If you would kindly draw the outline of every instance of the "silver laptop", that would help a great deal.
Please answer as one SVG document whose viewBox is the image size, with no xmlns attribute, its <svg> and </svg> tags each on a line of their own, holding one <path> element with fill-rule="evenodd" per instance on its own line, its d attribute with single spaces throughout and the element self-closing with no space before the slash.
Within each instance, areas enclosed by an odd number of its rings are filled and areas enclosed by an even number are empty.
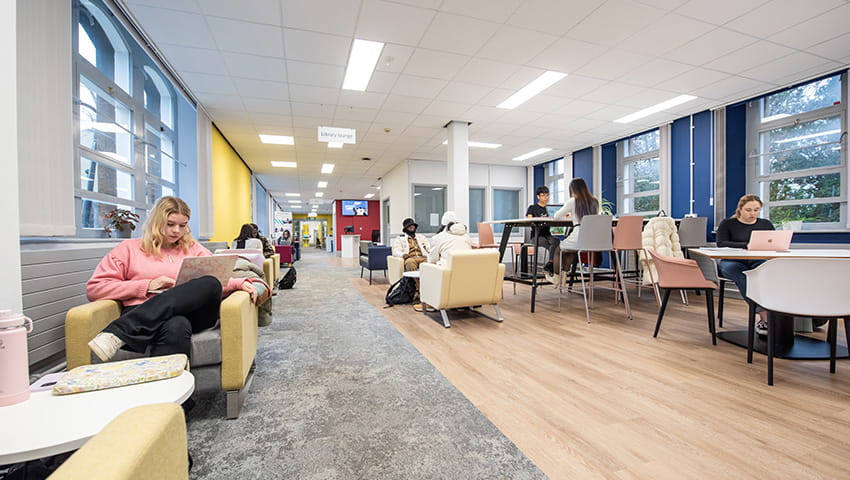
<svg viewBox="0 0 850 480">
<path fill-rule="evenodd" d="M 792 238 L 793 231 L 787 230 L 753 230 L 751 234 L 747 249 L 757 251 L 782 251 L 789 250 Z"/>
<path fill-rule="evenodd" d="M 181 266 L 175 282 L 175 286 L 206 275 L 211 275 L 218 279 L 224 287 L 232 276 L 234 265 L 238 257 L 235 255 L 216 255 L 214 256 L 208 256 L 186 257 L 182 260 Z M 160 293 L 165 290 L 153 290 L 148 293 Z"/>
</svg>

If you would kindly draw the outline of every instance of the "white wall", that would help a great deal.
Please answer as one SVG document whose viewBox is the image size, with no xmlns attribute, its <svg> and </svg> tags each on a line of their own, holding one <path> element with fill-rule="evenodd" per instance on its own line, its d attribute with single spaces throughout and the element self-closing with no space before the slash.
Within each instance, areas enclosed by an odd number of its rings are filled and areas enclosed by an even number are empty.
<svg viewBox="0 0 850 480">
<path fill-rule="evenodd" d="M 396 235 L 401 234 L 403 219 L 412 215 L 412 209 L 411 200 L 412 196 L 408 179 L 409 177 L 408 161 L 402 161 L 392 170 L 383 176 L 381 187 L 381 195 L 382 205 L 384 200 L 390 199 L 390 232 L 385 232 L 386 238 L 391 238 Z"/>
<path fill-rule="evenodd" d="M 5 175 L 0 176 L 0 220 L 4 225 L 4 231 L 0 238 L 0 269 L 3 273 L 4 282 L 0 292 L 0 309 L 7 309 L 17 312 L 23 312 L 22 301 L 19 230 L 18 166 L 16 161 L 18 157 L 17 120 L 16 115 L 4 115 L 0 121 L 0 147 L 5 155 L 12 160 L 5 162 Z M 6 65 L 7 74 L 0 76 L 0 110 L 7 112 L 17 112 L 17 73 L 16 2 L 1 2 L 0 7 L 0 42 L 7 47 L 0 49 L 0 64 Z"/>
<path fill-rule="evenodd" d="M 17 49 L 18 106 L 18 175 L 20 194 L 20 234 L 26 236 L 72 236 L 76 234 L 74 194 L 74 133 L 72 94 L 73 90 L 71 52 L 71 14 L 72 2 L 45 0 L 16 0 L 17 7 L 16 15 L 5 18 L 17 19 L 17 41 L 5 42 L 6 50 Z M 13 30 L 4 29 L 4 35 Z M 14 59 L 5 65 L 14 65 Z"/>
</svg>

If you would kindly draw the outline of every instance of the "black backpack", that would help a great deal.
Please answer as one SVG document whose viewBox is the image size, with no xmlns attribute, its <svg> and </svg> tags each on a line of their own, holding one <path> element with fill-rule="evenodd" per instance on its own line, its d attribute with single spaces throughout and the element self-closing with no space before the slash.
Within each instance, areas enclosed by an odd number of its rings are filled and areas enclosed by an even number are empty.
<svg viewBox="0 0 850 480">
<path fill-rule="evenodd" d="M 290 267 L 284 276 L 279 280 L 278 285 L 278 289 L 289 289 L 293 287 L 296 282 L 296 272 L 295 268 Z"/>
<path fill-rule="evenodd" d="M 410 304 L 413 300 L 416 290 L 415 280 L 410 277 L 403 277 L 388 288 L 386 296 L 386 304 L 389 306 L 400 304 Z"/>
</svg>

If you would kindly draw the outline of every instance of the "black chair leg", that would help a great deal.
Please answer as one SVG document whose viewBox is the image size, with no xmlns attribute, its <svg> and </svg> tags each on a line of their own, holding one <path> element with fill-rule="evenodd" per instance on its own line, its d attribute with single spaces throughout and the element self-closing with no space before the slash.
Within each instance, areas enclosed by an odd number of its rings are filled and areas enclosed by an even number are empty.
<svg viewBox="0 0 850 480">
<path fill-rule="evenodd" d="M 711 334 L 712 338 L 712 344 L 715 345 L 717 344 L 716 339 L 716 333 L 714 311 L 713 289 L 706 289 L 706 299 L 707 311 L 709 326 L 709 330 Z"/>
<path fill-rule="evenodd" d="M 828 321 L 828 332 L 827 336 L 830 347 L 830 373 L 834 374 L 836 367 L 836 358 L 837 336 L 837 318 L 830 318 Z"/>
<path fill-rule="evenodd" d="M 659 310 L 657 321 L 654 332 L 653 337 L 657 337 L 660 327 L 664 312 L 665 312 L 672 289 L 665 289 L 663 297 L 661 306 Z"/>
<path fill-rule="evenodd" d="M 369 285 L 373 284 L 372 283 L 372 272 L 373 272 L 370 268 L 369 279 Z"/>
<path fill-rule="evenodd" d="M 769 311 L 768 316 L 768 333 L 767 338 L 768 346 L 767 344 L 768 358 L 768 385 L 774 385 L 773 376 L 774 352 L 775 328 L 775 324 L 782 317 L 779 315 Z"/>
<path fill-rule="evenodd" d="M 747 358 L 747 363 L 752 363 L 753 355 L 754 341 L 755 319 L 756 314 L 755 311 L 755 304 L 751 302 L 748 302 L 749 307 L 748 322 L 748 332 L 747 343 L 748 347 Z"/>
<path fill-rule="evenodd" d="M 848 348 L 850 351 L 850 327 L 850 318 L 846 317 L 842 320 L 844 321 L 845 339 Z"/>
<path fill-rule="evenodd" d="M 718 310 L 717 314 L 718 324 L 720 328 L 723 328 L 723 312 L 724 308 L 725 286 L 726 282 L 721 280 L 719 283 L 718 302 Z"/>
<path fill-rule="evenodd" d="M 361 266 L 361 271 L 360 278 L 363 278 L 364 268 L 365 267 Z"/>
</svg>

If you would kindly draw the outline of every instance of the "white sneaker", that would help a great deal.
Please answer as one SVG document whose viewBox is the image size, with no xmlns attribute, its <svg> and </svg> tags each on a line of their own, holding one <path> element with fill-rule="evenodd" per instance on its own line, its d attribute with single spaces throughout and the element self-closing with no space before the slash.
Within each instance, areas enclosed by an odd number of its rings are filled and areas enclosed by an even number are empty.
<svg viewBox="0 0 850 480">
<path fill-rule="evenodd" d="M 767 322 L 763 321 L 764 320 L 760 320 L 756 322 L 755 328 L 756 332 L 758 335 L 765 336 L 768 334 L 768 329 Z"/>
<path fill-rule="evenodd" d="M 106 362 L 113 358 L 117 352 L 125 343 L 113 334 L 105 332 L 101 332 L 92 340 L 87 344 L 90 348 L 100 360 Z"/>
</svg>

